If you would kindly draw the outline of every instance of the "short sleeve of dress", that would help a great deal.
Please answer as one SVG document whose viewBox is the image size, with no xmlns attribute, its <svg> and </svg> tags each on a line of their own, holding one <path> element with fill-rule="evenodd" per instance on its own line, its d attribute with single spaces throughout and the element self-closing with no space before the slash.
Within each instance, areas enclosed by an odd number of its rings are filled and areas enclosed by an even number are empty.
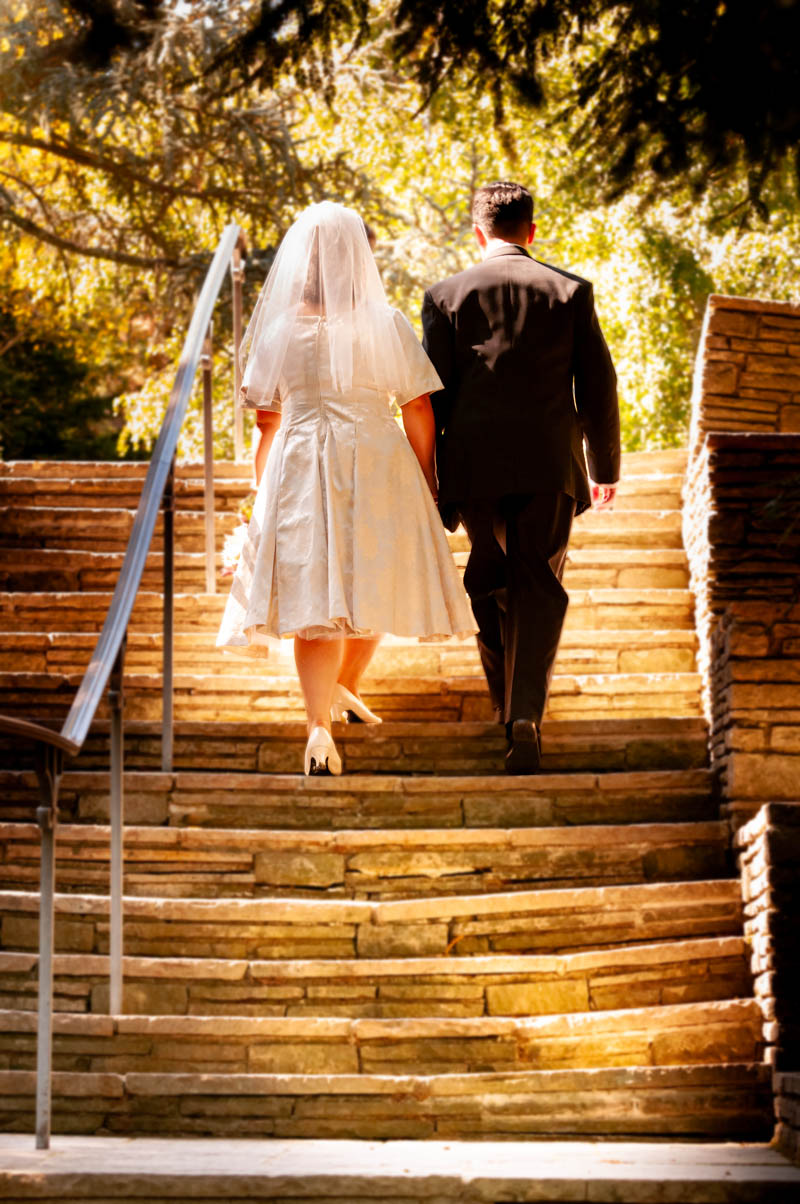
<svg viewBox="0 0 800 1204">
<path fill-rule="evenodd" d="M 261 403 L 257 403 L 248 398 L 246 388 L 244 385 L 240 388 L 239 397 L 239 404 L 241 408 L 253 411 L 281 412 L 281 399 L 279 389 L 276 388 L 271 402 L 262 401 Z"/>
<path fill-rule="evenodd" d="M 407 318 L 398 310 L 394 310 L 394 326 L 401 350 L 399 378 L 394 384 L 392 391 L 395 401 L 401 406 L 423 394 L 435 392 L 443 388 L 442 382 Z"/>
</svg>

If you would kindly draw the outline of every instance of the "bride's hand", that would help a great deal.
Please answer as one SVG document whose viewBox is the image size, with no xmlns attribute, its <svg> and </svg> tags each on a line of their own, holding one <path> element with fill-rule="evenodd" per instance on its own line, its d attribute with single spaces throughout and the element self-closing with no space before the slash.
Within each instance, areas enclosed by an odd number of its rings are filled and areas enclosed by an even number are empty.
<svg viewBox="0 0 800 1204">
<path fill-rule="evenodd" d="M 414 451 L 434 500 L 438 503 L 438 488 L 435 469 L 435 423 L 429 395 L 424 394 L 404 404 L 401 411 L 405 433 Z"/>
</svg>

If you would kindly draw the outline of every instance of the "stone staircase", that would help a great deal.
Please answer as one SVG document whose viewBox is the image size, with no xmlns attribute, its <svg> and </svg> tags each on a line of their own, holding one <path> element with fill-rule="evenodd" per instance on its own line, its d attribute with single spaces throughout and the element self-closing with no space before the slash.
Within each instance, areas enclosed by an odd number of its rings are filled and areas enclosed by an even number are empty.
<svg viewBox="0 0 800 1204">
<path fill-rule="evenodd" d="M 752 991 L 739 885 L 711 789 L 680 517 L 684 452 L 626 456 L 618 509 L 577 520 L 566 572 L 571 604 L 545 723 L 543 773 L 526 779 L 503 776 L 504 739 L 491 718 L 474 646 L 385 641 L 363 693 L 386 722 L 336 731 L 346 771 L 340 780 L 300 777 L 304 731 L 296 679 L 257 661 L 220 656 L 212 645 L 225 594 L 204 595 L 202 487 L 197 466 L 183 466 L 177 477 L 176 722 L 174 771 L 160 773 L 161 544 L 151 553 L 129 636 L 126 670 L 125 1015 L 108 1016 L 108 721 L 102 714 L 81 756 L 63 777 L 58 841 L 54 1129 L 55 1133 L 220 1137 L 411 1139 L 619 1138 L 768 1139 L 772 1129 L 769 1067 L 762 1060 L 762 1021 Z M 0 581 L 0 711 L 55 723 L 64 716 L 102 623 L 130 529 L 144 469 L 137 464 L 0 464 Z M 30 751 L 3 743 L 0 777 L 0 1123 L 6 1131 L 32 1132 L 38 923 L 36 830 Z M 217 531 L 220 544 L 249 485 L 242 467 L 217 464 Z M 451 543 L 458 564 L 467 559 L 463 535 Z"/>
<path fill-rule="evenodd" d="M 575 526 L 565 578 L 572 599 L 551 693 L 549 714 L 553 720 L 699 716 L 699 680 L 694 670 L 695 638 L 686 562 L 681 543 L 680 496 L 682 453 L 660 453 L 657 465 L 632 455 L 616 513 L 585 515 Z M 103 623 L 132 522 L 143 467 L 131 464 L 113 465 L 113 476 L 90 464 L 8 464 L 0 478 L 0 525 L 3 531 L 0 582 L 7 592 L 0 602 L 0 682 L 7 711 L 58 720 L 74 693 Z M 195 465 L 180 471 L 177 484 L 175 715 L 178 720 L 277 721 L 303 718 L 302 701 L 292 670 L 266 673 L 264 662 L 217 653 L 212 645 L 225 602 L 226 582 L 220 577 L 217 595 L 204 595 L 202 488 Z M 474 643 L 437 646 L 393 639 L 378 651 L 366 695 L 370 704 L 390 720 L 483 721 L 492 717 Z M 127 718 L 148 720 L 160 715 L 161 555 L 158 533 L 131 622 L 126 667 Z M 216 485 L 218 541 L 236 525 L 236 505 L 250 489 L 246 473 L 232 465 L 220 465 Z M 456 561 L 463 566 L 468 552 L 465 535 L 451 537 Z"/>
</svg>

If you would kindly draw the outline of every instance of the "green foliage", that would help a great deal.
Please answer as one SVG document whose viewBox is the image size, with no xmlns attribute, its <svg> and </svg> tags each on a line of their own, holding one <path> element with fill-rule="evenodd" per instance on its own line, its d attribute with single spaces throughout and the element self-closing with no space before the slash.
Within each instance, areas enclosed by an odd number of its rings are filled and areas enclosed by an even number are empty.
<svg viewBox="0 0 800 1204">
<path fill-rule="evenodd" d="M 345 42 L 356 48 L 380 43 L 384 62 L 414 81 L 426 102 L 458 81 L 466 85 L 471 103 L 488 94 L 496 120 L 503 120 L 510 99 L 536 107 L 559 100 L 549 68 L 553 59 L 568 53 L 573 69 L 561 99 L 578 117 L 571 129 L 570 150 L 575 157 L 592 150 L 597 183 L 611 200 L 641 187 L 643 175 L 652 194 L 690 185 L 697 196 L 732 178 L 743 184 L 749 204 L 763 208 L 765 184 L 787 164 L 796 174 L 800 113 L 796 100 L 800 83 L 800 6 L 793 0 L 760 0 L 750 3 L 697 0 L 376 0 L 194 0 L 189 6 L 154 0 L 113 4 L 106 0 L 51 0 L 45 7 L 56 32 L 41 40 L 20 71 L 24 79 L 59 58 L 94 84 L 112 73 L 138 74 L 146 90 L 155 62 L 168 73 L 179 62 L 184 76 L 207 101 L 251 89 L 277 90 L 290 74 L 301 88 L 322 94 L 329 103 L 337 93 L 337 52 Z"/>
<path fill-rule="evenodd" d="M 0 449 L 5 459 L 85 459 L 114 457 L 118 433 L 110 419 L 110 398 L 94 396 L 89 387 L 87 366 L 77 362 L 70 347 L 52 339 L 27 337 L 17 326 L 12 315 L 0 311 Z"/>
<path fill-rule="evenodd" d="M 173 384 L 185 331 L 177 330 L 164 347 L 164 367 L 150 374 L 141 388 L 128 394 L 121 394 L 115 399 L 114 410 L 126 419 L 118 444 L 121 453 L 133 455 L 149 452 L 162 423 Z M 225 343 L 219 335 L 212 377 L 212 405 L 215 457 L 225 459 L 234 459 L 233 363 L 230 351 L 230 335 Z M 198 372 L 179 439 L 177 452 L 180 460 L 197 462 L 203 459 L 204 449 L 202 378 Z M 249 446 L 253 425 L 253 414 L 244 412 L 245 447 Z M 218 312 L 225 314 L 225 307 L 220 303 Z"/>
<path fill-rule="evenodd" d="M 123 453 L 147 451 L 157 432 L 170 391 L 193 299 L 223 225 L 233 217 L 244 225 L 250 249 L 245 286 L 245 318 L 251 310 L 278 241 L 296 213 L 312 201 L 332 197 L 358 209 L 379 233 L 377 256 L 389 297 L 415 322 L 426 285 L 475 261 L 469 206 L 476 185 L 494 178 L 519 178 L 535 191 L 539 229 L 534 254 L 594 281 L 599 314 L 619 372 L 625 445 L 630 449 L 675 445 L 685 440 L 692 362 L 706 298 L 711 290 L 786 299 L 798 296 L 800 221 L 794 166 L 782 154 L 776 132 L 752 147 L 736 124 L 784 104 L 784 134 L 794 120 L 785 104 L 787 54 L 774 44 L 783 19 L 770 2 L 754 6 L 758 29 L 776 62 L 776 92 L 746 90 L 750 113 L 714 101 L 717 125 L 708 128 L 726 152 L 715 160 L 702 138 L 709 97 L 692 73 L 711 70 L 738 6 L 689 0 L 667 13 L 665 3 L 536 0 L 425 4 L 403 0 L 277 0 L 199 0 L 195 3 L 8 0 L 0 40 L 0 301 L 10 320 L 43 355 L 64 354 L 78 376 L 70 386 L 72 400 L 116 397 Z M 232 454 L 232 391 L 229 294 L 226 290 L 215 315 L 215 438 L 217 455 Z M 22 431 L 45 396 L 51 419 L 64 401 L 7 361 L 1 369 Z M 203 444 L 197 397 L 182 438 L 181 455 L 196 457 Z M 638 125 L 631 106 L 653 88 L 665 98 L 663 112 L 648 99 Z M 21 434 L 20 446 L 50 447 L 44 423 L 39 436 Z M 702 64 L 684 30 L 704 31 Z M 684 159 L 663 153 L 676 137 L 684 139 Z M 760 146 L 769 170 L 752 174 Z M 752 208 L 755 194 L 766 202 L 768 217 Z M 675 70 L 674 85 L 664 83 L 663 63 Z"/>
</svg>

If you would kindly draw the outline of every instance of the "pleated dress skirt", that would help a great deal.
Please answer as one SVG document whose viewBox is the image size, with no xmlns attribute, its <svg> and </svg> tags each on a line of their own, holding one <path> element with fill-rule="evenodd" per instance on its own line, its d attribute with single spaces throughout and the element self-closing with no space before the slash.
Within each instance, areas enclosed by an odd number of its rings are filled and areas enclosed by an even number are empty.
<svg viewBox="0 0 800 1204">
<path fill-rule="evenodd" d="M 217 639 L 217 647 L 253 655 L 268 655 L 275 642 L 297 634 L 304 638 L 365 637 L 383 634 L 434 641 L 473 633 L 476 625 L 435 505 L 412 448 L 391 413 L 388 398 L 367 384 L 356 384 L 345 394 L 335 392 L 319 367 L 327 359 L 315 353 L 324 331 L 313 321 L 305 324 L 287 356 L 280 384 L 281 425 L 271 447 Z"/>
</svg>

